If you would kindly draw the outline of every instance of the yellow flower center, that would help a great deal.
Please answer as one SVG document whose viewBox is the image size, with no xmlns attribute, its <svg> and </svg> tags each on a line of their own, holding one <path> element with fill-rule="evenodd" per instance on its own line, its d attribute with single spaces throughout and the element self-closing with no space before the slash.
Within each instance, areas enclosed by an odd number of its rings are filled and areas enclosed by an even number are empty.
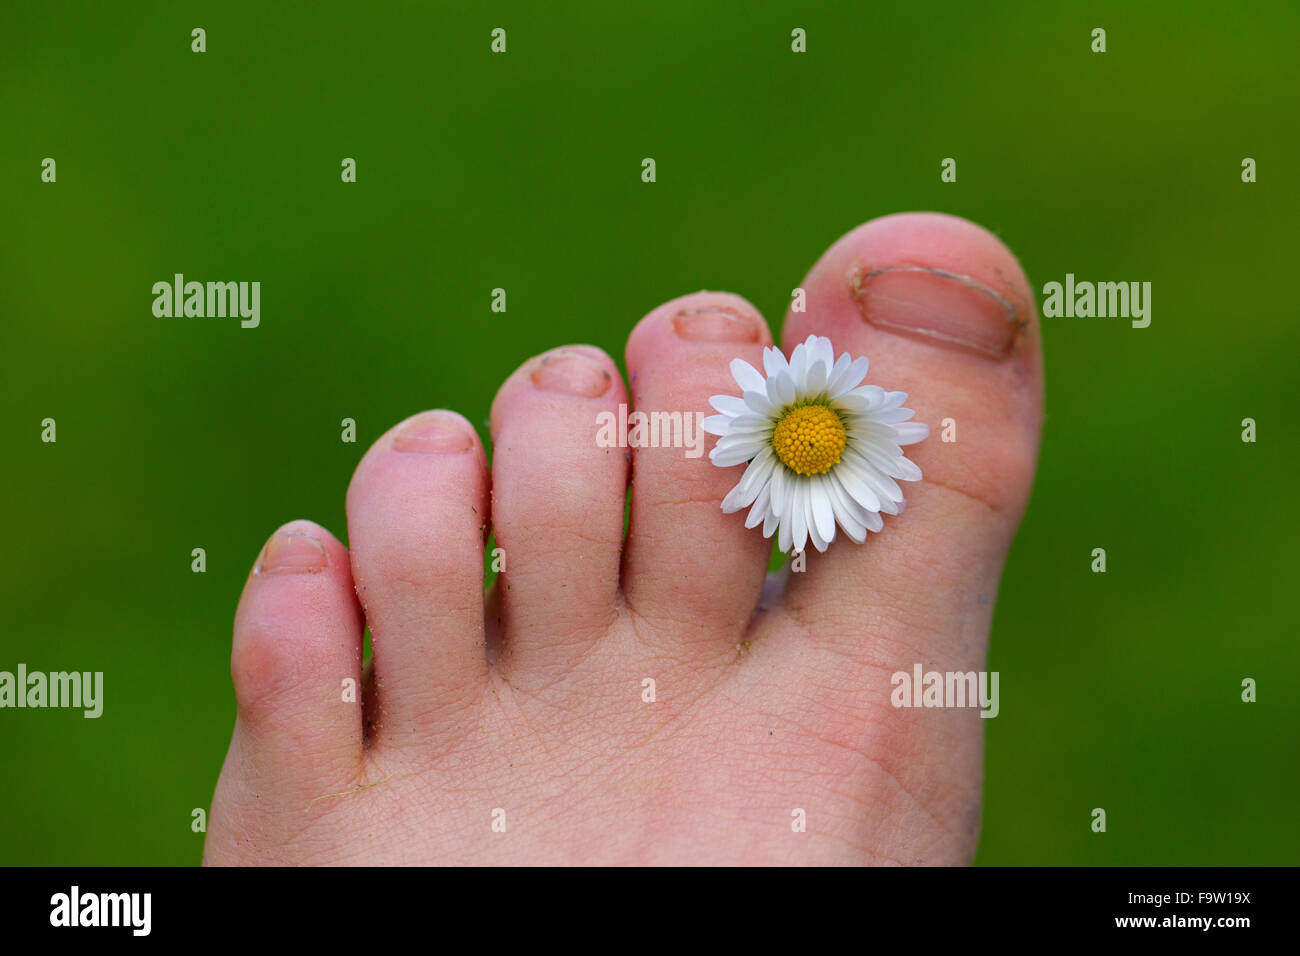
<svg viewBox="0 0 1300 956">
<path fill-rule="evenodd" d="M 810 404 L 791 408 L 784 412 L 772 435 L 772 448 L 781 462 L 801 476 L 826 473 L 839 462 L 846 446 L 846 431 L 838 414 L 826 405 Z"/>
</svg>

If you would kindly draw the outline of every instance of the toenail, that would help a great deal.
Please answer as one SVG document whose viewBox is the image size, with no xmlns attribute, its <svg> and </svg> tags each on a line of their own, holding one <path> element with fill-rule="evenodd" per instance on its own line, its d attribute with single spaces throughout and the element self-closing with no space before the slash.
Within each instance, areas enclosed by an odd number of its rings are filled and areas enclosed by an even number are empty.
<svg viewBox="0 0 1300 956">
<path fill-rule="evenodd" d="M 762 340 L 758 321 L 751 316 L 721 308 L 683 310 L 673 317 L 673 326 L 678 336 L 686 340 L 722 343 L 756 343 Z"/>
<path fill-rule="evenodd" d="M 281 531 L 276 534 L 266 546 L 259 572 L 264 573 L 307 573 L 320 571 L 327 566 L 327 553 L 321 541 L 314 536 L 303 532 Z"/>
<path fill-rule="evenodd" d="M 414 419 L 401 426 L 394 437 L 394 450 L 401 452 L 430 453 L 465 453 L 473 447 L 473 437 L 467 425 L 457 416 L 446 413 L 436 412 Z"/>
<path fill-rule="evenodd" d="M 1004 295 L 978 279 L 956 272 L 916 265 L 870 267 L 862 265 L 850 274 L 851 290 L 864 319 L 875 326 L 953 348 L 976 351 L 999 358 L 1008 354 L 1016 338 L 1026 327 L 1024 312 Z"/>
<path fill-rule="evenodd" d="M 566 393 L 589 398 L 599 397 L 609 390 L 612 380 L 610 373 L 602 364 L 581 353 L 561 350 L 542 357 L 530 374 L 531 383 L 538 389 Z"/>
</svg>

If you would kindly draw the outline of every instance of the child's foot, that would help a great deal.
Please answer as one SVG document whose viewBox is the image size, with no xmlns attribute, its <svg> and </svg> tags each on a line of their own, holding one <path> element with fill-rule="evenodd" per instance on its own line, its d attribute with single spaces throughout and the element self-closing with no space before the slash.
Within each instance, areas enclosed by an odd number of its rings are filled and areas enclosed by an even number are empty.
<svg viewBox="0 0 1300 956">
<path fill-rule="evenodd" d="M 525 363 L 503 386 L 492 407 L 493 473 L 470 423 L 450 412 L 421 413 L 382 436 L 360 463 L 346 497 L 351 554 L 326 529 L 304 520 L 280 528 L 259 557 L 236 612 L 232 666 L 239 719 L 214 799 L 204 861 L 214 864 L 431 863 L 969 863 L 980 819 L 983 721 L 977 708 L 907 709 L 890 705 L 896 671 L 980 672 L 1001 568 L 1032 483 L 1041 414 L 1039 338 L 1032 295 L 1017 261 L 995 237 L 964 220 L 929 213 L 873 220 L 834 244 L 803 282 L 807 310 L 786 316 L 784 350 L 815 332 L 871 364 L 868 382 L 904 392 L 932 437 L 908 449 L 925 478 L 907 487 L 908 508 L 860 546 L 841 534 L 825 554 L 809 552 L 806 570 L 763 592 L 770 542 L 718 506 L 740 474 L 674 448 L 612 449 L 597 446 L 597 413 L 620 407 L 709 412 L 708 397 L 736 391 L 727 364 L 738 355 L 758 367 L 770 330 L 751 305 L 734 295 L 701 292 L 664 304 L 639 323 L 626 345 L 631 397 L 612 361 L 595 347 L 566 347 Z M 481 559 L 490 527 L 507 565 L 485 601 Z M 364 623 L 373 631 L 373 673 L 361 674 Z M 623 542 L 625 489 L 635 475 L 629 534 Z"/>
</svg>

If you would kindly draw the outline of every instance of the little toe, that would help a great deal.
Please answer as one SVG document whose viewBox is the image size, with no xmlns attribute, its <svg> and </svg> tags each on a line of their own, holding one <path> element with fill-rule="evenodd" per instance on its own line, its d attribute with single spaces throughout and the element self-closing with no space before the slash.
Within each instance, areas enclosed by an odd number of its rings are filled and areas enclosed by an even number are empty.
<svg viewBox="0 0 1300 956">
<path fill-rule="evenodd" d="M 309 521 L 294 521 L 280 528 L 268 541 L 246 583 L 235 618 L 231 669 L 238 707 L 237 723 L 225 774 L 235 773 L 249 789 L 272 788 L 291 801 L 355 775 L 362 750 L 360 675 L 363 624 L 352 583 L 347 550 L 323 528 Z"/>
</svg>

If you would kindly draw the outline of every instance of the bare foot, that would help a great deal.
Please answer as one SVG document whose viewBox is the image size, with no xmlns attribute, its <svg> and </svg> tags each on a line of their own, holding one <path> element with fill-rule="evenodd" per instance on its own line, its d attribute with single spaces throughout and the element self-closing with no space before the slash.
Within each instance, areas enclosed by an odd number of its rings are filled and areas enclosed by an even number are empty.
<svg viewBox="0 0 1300 956">
<path fill-rule="evenodd" d="M 925 477 L 907 488 L 907 508 L 860 546 L 841 533 L 824 554 L 809 551 L 806 572 L 776 577 L 763 597 L 770 542 L 718 505 L 742 473 L 673 448 L 607 449 L 595 443 L 597 414 L 630 401 L 614 363 L 595 347 L 566 347 L 525 363 L 503 386 L 492 407 L 493 470 L 470 424 L 453 412 L 425 412 L 394 427 L 365 454 L 347 494 L 350 553 L 327 530 L 305 520 L 283 526 L 260 554 L 236 613 L 232 666 L 239 716 L 212 806 L 206 864 L 519 863 L 648 864 L 969 863 L 980 820 L 983 721 L 975 708 L 911 709 L 891 705 L 894 672 L 982 670 L 1001 568 L 1031 487 L 1041 416 L 1039 337 L 1032 295 L 1017 261 L 995 237 L 967 221 L 930 213 L 875 219 L 836 242 L 803 282 L 807 310 L 786 316 L 785 351 L 814 332 L 871 364 L 868 382 L 904 392 L 932 437 L 907 449 Z M 771 333 L 752 305 L 733 295 L 704 292 L 671 301 L 641 320 L 626 345 L 634 408 L 709 412 L 710 395 L 738 392 L 727 366 L 737 356 L 758 367 Z M 484 599 L 481 561 L 489 527 L 506 556 L 506 570 Z M 361 674 L 364 623 L 373 634 L 373 674 Z M 630 529 L 623 541 L 625 492 L 634 474 Z"/>
</svg>

